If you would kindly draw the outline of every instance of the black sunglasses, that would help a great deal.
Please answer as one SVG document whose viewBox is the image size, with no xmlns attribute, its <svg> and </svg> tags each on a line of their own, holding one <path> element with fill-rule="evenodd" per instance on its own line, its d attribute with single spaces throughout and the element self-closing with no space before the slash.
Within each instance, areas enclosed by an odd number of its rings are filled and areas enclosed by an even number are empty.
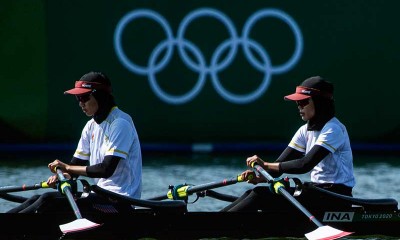
<svg viewBox="0 0 400 240">
<path fill-rule="evenodd" d="M 309 104 L 310 102 L 308 97 L 307 99 L 296 101 L 297 106 L 301 106 L 299 107 L 303 108 Z"/>
<path fill-rule="evenodd" d="M 91 91 L 90 93 L 81 95 L 77 95 L 75 96 L 78 102 L 86 103 L 87 102 L 90 100 L 90 97 L 92 93 Z"/>
</svg>

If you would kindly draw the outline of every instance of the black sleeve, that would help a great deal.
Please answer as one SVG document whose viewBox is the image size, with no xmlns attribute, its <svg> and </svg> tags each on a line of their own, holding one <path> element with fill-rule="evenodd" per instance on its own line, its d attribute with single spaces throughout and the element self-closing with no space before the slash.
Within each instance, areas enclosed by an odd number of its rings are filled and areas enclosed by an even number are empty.
<svg viewBox="0 0 400 240">
<path fill-rule="evenodd" d="M 281 161 L 280 165 L 280 169 L 279 173 L 297 174 L 301 174 L 309 172 L 315 166 L 331 152 L 327 150 L 327 149 L 319 145 L 314 145 L 314 147 L 304 156 L 300 158 L 289 160 L 283 161 L 286 158 L 282 157 L 282 163 Z M 297 151 L 293 149 L 294 151 L 298 152 L 300 151 Z M 296 155 L 298 153 L 292 153 Z"/>
<path fill-rule="evenodd" d="M 275 162 L 280 162 L 280 163 L 292 160 L 297 159 L 304 157 L 304 153 L 301 152 L 295 149 L 288 146 L 281 154 L 276 160 Z M 268 171 L 269 174 L 274 178 L 280 177 L 282 175 L 281 166 L 279 172 L 272 171 Z"/>
<path fill-rule="evenodd" d="M 112 156 L 109 155 L 104 158 L 103 162 L 95 165 L 88 166 L 87 169 L 87 176 L 93 178 L 107 178 L 111 176 L 114 172 L 121 158 L 122 157 Z"/>
<path fill-rule="evenodd" d="M 73 157 L 70 162 L 71 165 L 73 165 L 86 166 L 88 162 L 87 160 L 83 160 L 79 158 Z"/>
<path fill-rule="evenodd" d="M 79 158 L 73 157 L 70 162 L 70 166 L 71 165 L 86 166 L 88 163 L 88 161 L 87 160 L 83 160 Z M 70 174 L 73 179 L 77 179 L 79 176 L 80 175 L 74 174 Z"/>
<path fill-rule="evenodd" d="M 275 162 L 284 162 L 295 159 L 302 158 L 304 155 L 305 154 L 295 149 L 288 146 L 277 159 Z"/>
</svg>

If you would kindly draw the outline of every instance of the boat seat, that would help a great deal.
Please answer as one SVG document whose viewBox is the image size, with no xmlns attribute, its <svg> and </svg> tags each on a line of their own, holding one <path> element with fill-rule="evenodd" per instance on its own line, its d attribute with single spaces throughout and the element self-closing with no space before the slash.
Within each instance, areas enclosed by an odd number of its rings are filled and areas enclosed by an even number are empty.
<svg viewBox="0 0 400 240">
<path fill-rule="evenodd" d="M 335 193 L 319 187 L 317 187 L 311 184 L 307 184 L 307 186 L 330 196 L 344 200 L 344 201 L 352 203 L 354 205 L 362 206 L 365 210 L 398 210 L 398 201 L 394 199 L 390 198 L 374 199 L 369 199 L 357 198 Z"/>
</svg>

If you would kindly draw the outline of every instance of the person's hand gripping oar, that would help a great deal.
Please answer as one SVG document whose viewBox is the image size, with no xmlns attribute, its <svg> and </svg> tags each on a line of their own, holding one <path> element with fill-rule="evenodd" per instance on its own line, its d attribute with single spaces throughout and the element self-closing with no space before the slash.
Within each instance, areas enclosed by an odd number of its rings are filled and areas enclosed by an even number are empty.
<svg viewBox="0 0 400 240">
<path fill-rule="evenodd" d="M 306 209 L 285 189 L 285 184 L 282 183 L 282 181 L 277 181 L 263 168 L 256 162 L 252 162 L 251 167 L 265 178 L 272 186 L 276 193 L 280 194 L 283 196 L 294 205 L 308 217 L 314 224 L 318 226 L 317 229 L 309 233 L 305 234 L 306 238 L 310 240 L 319 240 L 334 239 L 338 239 L 348 235 L 352 234 L 352 232 L 347 232 L 340 230 L 334 228 L 329 226 L 325 226 L 320 222 Z"/>
</svg>

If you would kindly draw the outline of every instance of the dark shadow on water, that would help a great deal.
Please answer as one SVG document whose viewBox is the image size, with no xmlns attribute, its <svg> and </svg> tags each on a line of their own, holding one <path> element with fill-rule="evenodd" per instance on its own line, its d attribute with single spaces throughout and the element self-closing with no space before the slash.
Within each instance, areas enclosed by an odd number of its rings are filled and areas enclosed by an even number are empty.
<svg viewBox="0 0 400 240">
<path fill-rule="evenodd" d="M 185 144 L 149 144 L 143 143 L 142 148 L 143 164 L 147 165 L 166 164 L 183 164 L 191 166 L 202 165 L 228 165 L 239 166 L 245 163 L 246 158 L 255 155 L 259 156 L 266 161 L 271 162 L 276 159 L 286 146 L 286 144 L 256 143 L 237 144 L 232 143 L 218 144 L 211 145 L 207 144 L 199 144 L 195 145 Z M 21 144 L 17 145 L 9 144 L 0 144 L 0 153 L 2 157 L 1 161 L 3 165 L 16 166 L 21 165 L 36 165 L 47 164 L 55 159 L 59 159 L 65 162 L 69 162 L 75 150 L 75 144 Z M 354 144 L 353 151 L 354 163 L 355 167 L 373 163 L 386 163 L 397 166 L 400 166 L 400 148 L 396 145 L 376 145 Z"/>
</svg>

